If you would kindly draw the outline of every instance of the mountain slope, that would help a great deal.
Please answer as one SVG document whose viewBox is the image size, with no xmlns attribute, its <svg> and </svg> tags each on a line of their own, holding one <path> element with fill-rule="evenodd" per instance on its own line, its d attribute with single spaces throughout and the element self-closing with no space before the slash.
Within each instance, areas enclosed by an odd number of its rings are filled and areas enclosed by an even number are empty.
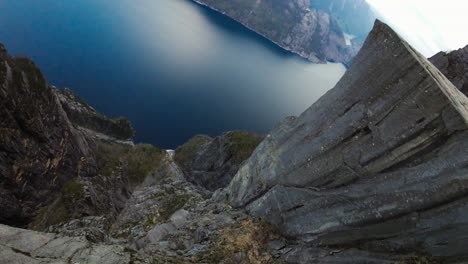
<svg viewBox="0 0 468 264">
<path fill-rule="evenodd" d="M 352 46 L 346 46 L 346 43 L 343 32 L 335 19 L 325 13 L 310 9 L 308 0 L 290 0 L 286 1 L 280 0 L 197 0 L 196 2 L 200 3 L 220 12 L 230 17 L 282 47 L 314 62 L 323 62 L 328 61 L 337 62 L 341 62 L 348 65 L 351 61 L 354 54 Z"/>
</svg>

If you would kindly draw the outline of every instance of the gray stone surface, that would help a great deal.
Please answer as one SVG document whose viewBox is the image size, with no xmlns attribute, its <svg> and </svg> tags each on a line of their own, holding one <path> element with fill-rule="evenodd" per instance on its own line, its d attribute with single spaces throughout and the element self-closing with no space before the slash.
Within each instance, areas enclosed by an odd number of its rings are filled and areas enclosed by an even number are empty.
<svg viewBox="0 0 468 264">
<path fill-rule="evenodd" d="M 177 148 L 174 158 L 177 163 L 182 169 L 187 180 L 210 191 L 225 187 L 229 184 L 241 165 L 251 154 L 254 149 L 261 141 L 264 138 L 254 133 L 238 131 L 231 131 L 221 134 L 223 135 L 213 138 L 200 135 L 193 138 L 183 145 Z"/>
<path fill-rule="evenodd" d="M 318 263 L 335 264 L 354 264 L 358 263 L 373 264 L 393 264 L 397 261 L 405 258 L 405 256 L 393 255 L 393 256 L 386 254 L 371 253 L 355 249 L 339 250 L 327 250 L 310 247 L 299 247 L 293 249 L 286 254 L 284 258 L 287 263 L 298 264 Z"/>
<path fill-rule="evenodd" d="M 182 227 L 188 222 L 188 218 L 190 217 L 190 212 L 184 209 L 179 209 L 181 210 L 176 211 L 170 218 L 171 223 L 177 228 L 181 228 Z"/>
<path fill-rule="evenodd" d="M 239 171 L 227 189 L 228 198 L 232 205 L 245 208 L 254 216 L 262 217 L 279 227 L 283 234 L 294 237 L 314 246 L 344 247 L 348 245 L 360 245 L 367 249 L 385 252 L 412 252 L 421 251 L 443 258 L 468 258 L 467 253 L 460 248 L 468 246 L 468 240 L 464 234 L 468 220 L 466 216 L 464 199 L 468 194 L 468 131 L 468 100 L 446 77 L 387 26 L 379 21 L 375 26 L 350 69 L 335 87 L 297 118 L 289 118 L 274 129 L 254 152 L 252 156 Z"/>
<path fill-rule="evenodd" d="M 130 253 L 126 252 L 122 246 L 112 245 L 92 244 L 83 237 L 66 237 L 54 234 L 35 232 L 35 231 L 20 229 L 3 225 L 0 225 L 0 263 L 16 264 L 43 263 L 94 263 L 130 263 L 131 258 Z"/>
</svg>

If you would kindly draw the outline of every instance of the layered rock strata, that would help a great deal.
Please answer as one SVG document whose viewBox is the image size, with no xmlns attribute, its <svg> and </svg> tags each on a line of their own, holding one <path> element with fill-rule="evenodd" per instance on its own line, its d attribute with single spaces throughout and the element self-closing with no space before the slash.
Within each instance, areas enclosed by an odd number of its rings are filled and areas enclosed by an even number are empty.
<svg viewBox="0 0 468 264">
<path fill-rule="evenodd" d="M 435 67 L 386 25 L 377 21 L 365 44 L 349 70 L 336 86 L 297 118 L 289 118 L 275 128 L 260 145 L 236 175 L 227 189 L 228 199 L 233 206 L 246 208 L 252 216 L 260 216 L 279 227 L 283 234 L 297 238 L 312 246 L 343 247 L 356 247 L 372 251 L 400 253 L 420 251 L 442 258 L 466 258 L 467 232 L 468 157 L 468 99 Z"/>
</svg>

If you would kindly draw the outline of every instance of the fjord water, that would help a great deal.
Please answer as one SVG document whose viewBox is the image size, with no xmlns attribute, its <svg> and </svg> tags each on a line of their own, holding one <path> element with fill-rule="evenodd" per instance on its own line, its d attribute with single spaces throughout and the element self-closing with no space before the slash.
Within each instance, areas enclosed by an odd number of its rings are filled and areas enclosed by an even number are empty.
<svg viewBox="0 0 468 264">
<path fill-rule="evenodd" d="M 99 111 L 109 116 L 127 116 L 132 122 L 137 132 L 136 138 L 138 142 L 152 143 L 165 148 L 174 148 L 196 134 L 218 135 L 224 131 L 239 129 L 266 133 L 284 117 L 298 114 L 304 110 L 335 84 L 344 73 L 345 69 L 341 64 L 316 65 L 282 50 L 266 40 L 224 16 L 186 0 L 82 0 L 78 1 L 34 0 L 0 1 L 0 42 L 6 45 L 11 54 L 31 57 L 39 66 L 51 85 L 70 88 Z"/>
</svg>

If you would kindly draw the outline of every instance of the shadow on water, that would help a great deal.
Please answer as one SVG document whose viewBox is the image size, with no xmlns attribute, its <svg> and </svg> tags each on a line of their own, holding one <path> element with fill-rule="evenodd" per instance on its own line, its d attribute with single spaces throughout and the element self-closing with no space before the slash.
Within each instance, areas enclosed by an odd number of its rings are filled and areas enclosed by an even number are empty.
<svg viewBox="0 0 468 264">
<path fill-rule="evenodd" d="M 191 0 L 187 0 L 190 4 L 196 8 L 198 12 L 204 16 L 210 23 L 223 31 L 237 36 L 242 38 L 246 38 L 259 44 L 263 46 L 271 52 L 278 56 L 282 58 L 297 58 L 309 62 L 308 60 L 297 55 L 280 47 L 268 39 L 257 33 L 247 28 L 237 21 L 233 19 L 228 16 L 215 11 L 208 7 L 199 4 Z"/>
</svg>

